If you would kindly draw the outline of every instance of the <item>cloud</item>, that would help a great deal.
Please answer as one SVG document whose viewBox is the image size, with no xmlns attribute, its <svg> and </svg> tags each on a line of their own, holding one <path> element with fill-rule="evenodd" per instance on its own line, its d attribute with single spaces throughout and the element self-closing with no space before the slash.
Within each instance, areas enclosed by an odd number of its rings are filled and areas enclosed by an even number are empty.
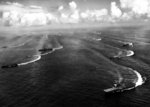
<svg viewBox="0 0 150 107">
<path fill-rule="evenodd" d="M 131 19 L 132 19 L 133 15 L 132 17 L 132 13 L 128 13 L 124 12 L 121 17 L 122 20 L 127 21 Z"/>
<path fill-rule="evenodd" d="M 72 18 L 72 23 L 78 23 L 80 19 L 79 11 L 77 10 L 76 9 L 73 13 L 73 14 L 70 15 L 71 20 Z"/>
<path fill-rule="evenodd" d="M 73 1 L 69 3 L 70 9 L 72 10 L 76 10 L 77 6 L 76 2 Z"/>
<path fill-rule="evenodd" d="M 85 12 L 81 12 L 80 15 L 82 19 L 90 21 L 100 21 L 104 20 L 107 15 L 108 17 L 108 10 L 106 9 L 100 9 L 98 10 L 86 10 Z"/>
<path fill-rule="evenodd" d="M 9 2 L 3 5 L 0 5 L 0 11 L 2 12 L 2 16 L 1 18 L 2 22 L 4 25 L 15 26 L 24 26 L 41 25 L 47 25 L 48 23 L 53 21 L 53 22 L 57 20 L 57 19 L 53 14 L 49 13 L 43 9 L 44 8 L 38 6 L 34 6 L 34 5 L 26 7 L 21 4 L 17 3 L 11 3 Z"/>
<path fill-rule="evenodd" d="M 58 7 L 58 11 L 62 11 L 64 9 L 64 5 L 63 7 L 62 5 Z"/>
<path fill-rule="evenodd" d="M 138 15 L 150 14 L 150 0 L 120 0 L 121 7 L 127 9 L 125 8 L 129 9 L 134 13 Z"/>
<path fill-rule="evenodd" d="M 150 15 L 150 0 L 120 0 L 120 4 L 117 5 L 116 2 L 111 2 L 110 6 L 110 12 L 109 14 L 109 10 L 105 8 L 101 9 L 88 9 L 84 11 L 81 10 L 77 7 L 79 7 L 75 1 L 73 1 L 69 2 L 67 6 L 61 5 L 57 8 L 55 12 L 49 12 L 48 10 L 41 8 L 43 7 L 33 5 L 27 6 L 21 5 L 23 4 L 7 2 L 6 4 L 0 4 L 0 23 L 4 25 L 13 26 L 27 26 L 44 25 L 48 25 L 52 23 L 63 24 L 69 23 L 76 24 L 82 23 L 105 22 L 112 22 L 116 23 L 119 21 L 127 21 L 139 18 L 142 20 L 147 20 Z"/>
<path fill-rule="evenodd" d="M 120 0 L 120 3 L 117 7 L 116 2 L 112 2 L 111 5 L 111 15 L 112 21 L 113 19 L 115 23 L 118 20 L 124 21 L 135 20 L 137 19 L 138 21 L 139 19 L 142 20 L 149 19 L 150 15 L 150 0 Z"/>
<path fill-rule="evenodd" d="M 53 23 L 63 24 L 70 23 L 74 24 L 77 23 L 88 22 L 106 21 L 108 16 L 108 10 L 104 8 L 105 9 L 89 10 L 84 11 L 80 12 L 82 11 L 76 7 L 78 7 L 76 3 L 76 2 L 73 1 L 68 3 L 69 9 L 69 10 L 62 5 L 61 5 L 57 8 L 57 12 L 59 13 L 51 13 L 43 9 L 42 7 L 38 6 L 30 5 L 32 6 L 25 6 L 21 4 L 17 3 L 8 3 L 4 5 L 0 5 L 0 11 L 4 12 L 3 13 L 1 18 L 4 25 L 15 26 L 28 26 L 43 25 L 47 25 Z"/>
<path fill-rule="evenodd" d="M 78 23 L 80 20 L 79 9 L 78 11 L 76 2 L 73 1 L 68 3 L 69 9 L 64 8 L 64 6 L 59 6 L 58 11 L 60 14 L 60 19 L 59 17 L 60 23 Z"/>
<path fill-rule="evenodd" d="M 69 19 L 69 23 L 78 23 L 80 20 L 79 10 L 77 9 L 77 5 L 75 1 L 73 1 L 69 3 L 69 6 L 71 10 L 71 13 Z"/>
<path fill-rule="evenodd" d="M 106 16 L 108 16 L 108 10 L 104 8 L 105 9 L 97 9 L 91 10 L 79 11 L 81 10 L 77 8 L 78 6 L 76 2 L 74 1 L 70 2 L 68 4 L 70 10 L 65 11 L 65 9 L 61 6 L 59 6 L 58 11 L 61 13 L 60 18 L 60 22 L 63 23 L 74 23 L 87 22 L 91 21 L 92 22 L 98 21 L 102 21 L 106 20 Z"/>
<path fill-rule="evenodd" d="M 122 13 L 122 12 L 118 7 L 116 4 L 116 2 L 111 2 L 111 13 L 112 17 L 117 18 L 121 17 Z"/>
</svg>

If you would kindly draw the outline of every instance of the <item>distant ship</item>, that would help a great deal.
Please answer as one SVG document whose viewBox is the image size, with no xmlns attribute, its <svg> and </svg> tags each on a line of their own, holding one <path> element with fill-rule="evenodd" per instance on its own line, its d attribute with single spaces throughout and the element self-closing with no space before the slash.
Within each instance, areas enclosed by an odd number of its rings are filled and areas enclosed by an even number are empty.
<svg viewBox="0 0 150 107">
<path fill-rule="evenodd" d="M 20 66 L 17 64 L 11 64 L 9 65 L 4 65 L 0 67 L 4 69 L 7 68 L 14 68 Z"/>
<path fill-rule="evenodd" d="M 110 93 L 123 92 L 123 89 L 121 88 L 111 87 L 113 88 L 105 89 L 104 92 L 109 93 Z"/>
<path fill-rule="evenodd" d="M 135 88 L 137 86 L 130 87 L 132 88 L 126 88 L 125 84 L 124 83 L 120 84 L 122 83 L 115 83 L 113 87 L 112 88 L 104 89 L 104 92 L 107 93 L 115 93 L 122 92 L 126 90 L 130 90 Z M 143 83 L 148 79 L 145 77 L 143 77 Z"/>
<path fill-rule="evenodd" d="M 44 49 L 40 49 L 37 51 L 42 52 L 53 51 L 53 48 L 42 48 Z"/>
<path fill-rule="evenodd" d="M 119 51 L 117 55 L 110 57 L 110 59 L 120 59 L 120 58 L 133 56 L 135 54 L 134 51 L 130 50 L 125 50 L 123 51 Z"/>
<path fill-rule="evenodd" d="M 2 48 L 8 48 L 8 46 L 2 46 Z"/>
<path fill-rule="evenodd" d="M 125 43 L 121 46 L 126 47 L 133 47 L 133 43 L 129 42 L 123 42 Z"/>
<path fill-rule="evenodd" d="M 120 83 L 116 83 L 118 84 L 114 84 L 114 86 L 112 88 L 104 89 L 104 92 L 109 93 L 110 93 L 123 92 L 125 88 L 125 85 Z"/>
</svg>

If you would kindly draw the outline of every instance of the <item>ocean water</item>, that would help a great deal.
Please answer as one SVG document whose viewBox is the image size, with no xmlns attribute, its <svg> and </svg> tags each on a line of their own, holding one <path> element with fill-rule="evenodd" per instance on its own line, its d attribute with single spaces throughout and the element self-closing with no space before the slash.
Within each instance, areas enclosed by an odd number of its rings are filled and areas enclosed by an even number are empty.
<svg viewBox="0 0 150 107">
<path fill-rule="evenodd" d="M 33 35 L 28 34 L 27 36 L 18 36 L 10 38 L 1 37 L 0 44 L 0 66 L 17 63 L 19 66 L 15 68 L 11 68 L 5 69 L 0 68 L 0 106 L 3 107 L 142 107 L 150 107 L 150 86 L 149 82 L 150 68 L 150 30 L 142 27 L 123 27 L 119 28 L 115 27 L 111 28 L 96 29 L 83 31 L 77 29 L 77 30 L 55 34 L 55 35 L 50 33 Z M 113 87 L 114 81 L 122 81 L 123 80 L 125 85 L 127 89 L 137 86 L 136 88 L 119 93 L 107 94 L 103 91 L 105 89 Z M 40 52 L 39 49 L 50 49 L 52 50 Z M 146 77 L 147 79 L 143 84 L 142 82 L 142 77 Z M 131 45 L 124 45 L 129 43 Z"/>
</svg>

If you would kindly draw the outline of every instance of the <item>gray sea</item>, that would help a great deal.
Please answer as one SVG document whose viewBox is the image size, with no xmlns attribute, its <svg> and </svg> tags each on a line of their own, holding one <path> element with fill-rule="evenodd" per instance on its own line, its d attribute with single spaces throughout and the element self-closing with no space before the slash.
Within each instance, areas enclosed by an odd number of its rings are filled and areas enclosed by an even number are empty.
<svg viewBox="0 0 150 107">
<path fill-rule="evenodd" d="M 0 68 L 0 107 L 150 107 L 150 84 L 149 80 L 150 72 L 150 31 L 148 28 L 138 27 L 108 27 L 106 28 L 98 28 L 90 30 L 80 29 L 72 30 L 66 30 L 65 32 L 49 33 L 23 34 L 19 34 L 15 36 L 5 37 L 4 35 L 0 36 L 0 66 L 12 64 L 18 64 L 18 67 L 10 68 Z M 137 85 L 134 89 L 128 90 L 118 93 L 108 94 L 104 92 L 104 89 L 113 87 L 114 81 L 120 81 L 123 80 L 126 87 L 129 88 L 133 87 Z M 140 78 L 145 77 L 148 79 L 143 83 L 141 83 Z M 43 49 L 43 52 L 38 50 Z"/>
</svg>

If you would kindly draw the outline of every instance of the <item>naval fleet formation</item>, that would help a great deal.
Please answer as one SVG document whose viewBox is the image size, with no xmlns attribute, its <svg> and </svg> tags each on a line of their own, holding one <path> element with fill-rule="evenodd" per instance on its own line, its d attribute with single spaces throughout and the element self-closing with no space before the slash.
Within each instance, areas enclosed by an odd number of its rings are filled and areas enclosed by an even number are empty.
<svg viewBox="0 0 150 107">
<path fill-rule="evenodd" d="M 109 93 L 122 92 L 126 90 L 134 89 L 136 87 L 141 85 L 145 82 L 146 78 L 141 76 L 137 71 L 133 70 L 132 70 L 137 76 L 138 79 L 136 80 L 134 84 L 136 85 L 130 88 L 126 88 L 124 85 L 123 83 L 122 85 L 122 81 L 117 81 L 112 88 L 104 89 L 104 92 Z M 42 55 L 46 55 L 56 50 L 58 50 L 54 48 L 42 48 L 37 50 L 41 53 L 38 55 L 34 55 L 35 59 L 30 61 L 21 63 L 17 63 L 6 65 L 2 65 L 1 67 L 2 69 L 13 68 L 20 67 L 20 66 L 29 64 L 34 62 L 40 60 Z M 120 51 L 115 55 L 109 58 L 112 59 L 112 58 L 115 59 L 120 59 L 124 57 L 129 57 L 134 55 L 135 54 L 134 51 L 130 50 L 122 50 Z M 126 48 L 133 47 L 133 43 L 129 42 L 120 41 L 122 44 L 121 48 L 122 47 Z M 93 38 L 94 41 L 102 41 L 102 38 Z M 2 47 L 4 48 L 8 48 L 10 47 L 4 46 Z M 59 49 L 61 49 L 64 47 L 62 46 L 58 48 Z M 21 45 L 19 46 L 25 45 L 25 43 Z M 99 35 L 101 34 L 100 32 Z"/>
</svg>

